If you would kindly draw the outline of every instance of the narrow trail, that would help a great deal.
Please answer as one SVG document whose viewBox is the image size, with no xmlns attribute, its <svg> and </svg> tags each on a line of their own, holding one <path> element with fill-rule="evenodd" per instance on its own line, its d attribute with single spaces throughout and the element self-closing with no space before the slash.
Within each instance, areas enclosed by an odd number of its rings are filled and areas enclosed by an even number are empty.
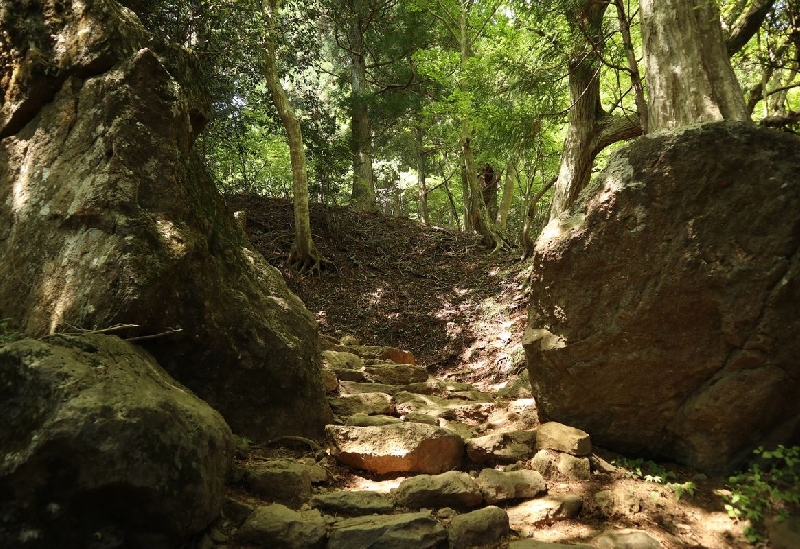
<svg viewBox="0 0 800 549">
<path fill-rule="evenodd" d="M 319 546 L 329 549 L 352 547 L 487 547 L 525 549 L 530 541 L 573 544 L 584 543 L 592 547 L 747 548 L 741 526 L 727 517 L 721 495 L 724 479 L 710 479 L 682 467 L 633 461 L 591 446 L 567 427 L 552 436 L 543 434 L 554 425 L 542 426 L 526 377 L 520 337 L 524 329 L 528 266 L 511 255 L 489 257 L 474 238 L 401 220 L 337 209 L 312 208 L 312 227 L 318 248 L 337 268 L 321 277 L 299 277 L 284 267 L 293 236 L 291 202 L 251 197 L 228 197 L 230 208 L 247 211 L 247 229 L 252 243 L 283 275 L 320 322 L 329 399 L 338 425 L 329 427 L 327 448 L 316 447 L 314 441 L 282 440 L 272 444 L 241 442 L 223 516 L 200 542 L 207 549 L 223 545 L 234 548 Z M 318 520 L 324 537 L 310 545 L 297 531 L 309 532 Z M 447 461 L 450 435 L 463 450 L 453 463 Z M 406 471 L 396 455 L 421 455 Z M 504 531 L 493 512 L 507 516 L 512 531 Z M 274 537 L 277 530 L 294 533 L 291 541 Z M 688 483 L 695 488 L 691 496 L 680 489 Z M 647 481 L 647 475 L 664 477 L 660 482 Z"/>
</svg>

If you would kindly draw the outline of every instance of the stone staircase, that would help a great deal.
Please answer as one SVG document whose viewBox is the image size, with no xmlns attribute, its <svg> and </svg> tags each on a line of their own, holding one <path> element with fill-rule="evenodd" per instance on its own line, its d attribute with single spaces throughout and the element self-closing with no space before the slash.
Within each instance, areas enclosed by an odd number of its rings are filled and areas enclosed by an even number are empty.
<svg viewBox="0 0 800 549">
<path fill-rule="evenodd" d="M 535 403 L 524 379 L 495 394 L 480 391 L 471 384 L 432 378 L 424 368 L 416 365 L 412 353 L 389 347 L 362 346 L 352 339 L 340 342 L 324 339 L 323 376 L 337 422 L 327 427 L 327 448 L 293 436 L 276 443 L 305 445 L 306 452 L 285 450 L 285 456 L 259 453 L 260 446 L 241 443 L 228 499 L 220 519 L 195 545 L 200 549 L 267 548 L 385 549 L 470 548 L 544 549 L 548 547 L 659 548 L 663 545 L 642 530 L 613 530 L 571 545 L 534 539 L 543 529 L 560 521 L 574 519 L 584 509 L 586 494 L 564 492 L 563 485 L 612 472 L 615 468 L 594 453 L 588 433 L 557 423 L 539 424 Z"/>
</svg>

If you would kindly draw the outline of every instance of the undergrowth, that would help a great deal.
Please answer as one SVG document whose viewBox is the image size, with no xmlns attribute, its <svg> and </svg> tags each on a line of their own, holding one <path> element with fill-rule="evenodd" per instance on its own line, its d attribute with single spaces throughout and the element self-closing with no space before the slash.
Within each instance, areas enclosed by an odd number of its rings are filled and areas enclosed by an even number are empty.
<svg viewBox="0 0 800 549">
<path fill-rule="evenodd" d="M 18 332 L 12 329 L 10 325 L 11 319 L 5 318 L 7 319 L 0 319 L 0 345 L 7 344 L 16 341 L 21 338 L 21 334 Z"/>
<path fill-rule="evenodd" d="M 627 471 L 628 475 L 632 478 L 664 485 L 675 493 L 676 500 L 680 500 L 685 495 L 694 496 L 697 488 L 694 482 L 690 481 L 680 483 L 675 481 L 676 475 L 662 466 L 652 461 L 639 458 L 634 459 L 622 458 L 614 461 L 614 464 L 621 467 Z"/>
<path fill-rule="evenodd" d="M 732 518 L 749 521 L 744 533 L 751 543 L 764 542 L 764 520 L 766 516 L 774 514 L 779 521 L 787 518 L 800 503 L 800 446 L 786 447 L 780 444 L 775 450 L 767 451 L 761 446 L 753 451 L 759 458 L 750 465 L 749 469 L 729 478 L 730 495 L 727 496 L 726 510 Z"/>
</svg>

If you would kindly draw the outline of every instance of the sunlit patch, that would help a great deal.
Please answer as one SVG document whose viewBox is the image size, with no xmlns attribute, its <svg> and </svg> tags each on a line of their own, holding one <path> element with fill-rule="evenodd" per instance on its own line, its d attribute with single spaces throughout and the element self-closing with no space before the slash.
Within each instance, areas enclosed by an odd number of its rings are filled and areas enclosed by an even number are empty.
<svg viewBox="0 0 800 549">
<path fill-rule="evenodd" d="M 397 488 L 406 477 L 399 477 L 392 479 L 380 481 L 372 480 L 358 476 L 357 476 L 348 483 L 348 489 L 357 490 L 363 490 L 372 491 L 380 493 L 388 493 L 392 490 Z"/>
<path fill-rule="evenodd" d="M 156 221 L 157 228 L 163 243 L 168 247 L 171 257 L 179 257 L 184 255 L 187 247 L 183 235 L 171 220 L 160 218 Z"/>
<path fill-rule="evenodd" d="M 19 175 L 14 181 L 12 191 L 12 211 L 15 216 L 21 216 L 29 202 L 30 198 L 30 182 L 28 165 L 25 164 L 21 167 Z"/>
</svg>

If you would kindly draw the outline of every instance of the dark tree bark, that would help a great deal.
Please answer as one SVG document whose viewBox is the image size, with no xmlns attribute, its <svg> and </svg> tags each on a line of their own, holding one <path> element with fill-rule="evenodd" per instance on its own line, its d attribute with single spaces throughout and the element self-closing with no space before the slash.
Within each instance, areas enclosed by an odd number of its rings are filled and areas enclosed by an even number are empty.
<svg viewBox="0 0 800 549">
<path fill-rule="evenodd" d="M 568 130 L 563 149 L 549 217 L 554 219 L 567 210 L 590 180 L 592 166 L 597 155 L 606 147 L 618 141 L 631 138 L 641 134 L 640 121 L 619 115 L 611 115 L 603 110 L 600 101 L 600 83 L 599 79 L 600 63 L 598 52 L 602 52 L 602 21 L 608 2 L 587 0 L 569 14 L 571 25 L 582 28 L 583 34 L 595 44 L 580 44 L 575 47 L 570 62 L 569 84 L 571 105 Z"/>
</svg>

